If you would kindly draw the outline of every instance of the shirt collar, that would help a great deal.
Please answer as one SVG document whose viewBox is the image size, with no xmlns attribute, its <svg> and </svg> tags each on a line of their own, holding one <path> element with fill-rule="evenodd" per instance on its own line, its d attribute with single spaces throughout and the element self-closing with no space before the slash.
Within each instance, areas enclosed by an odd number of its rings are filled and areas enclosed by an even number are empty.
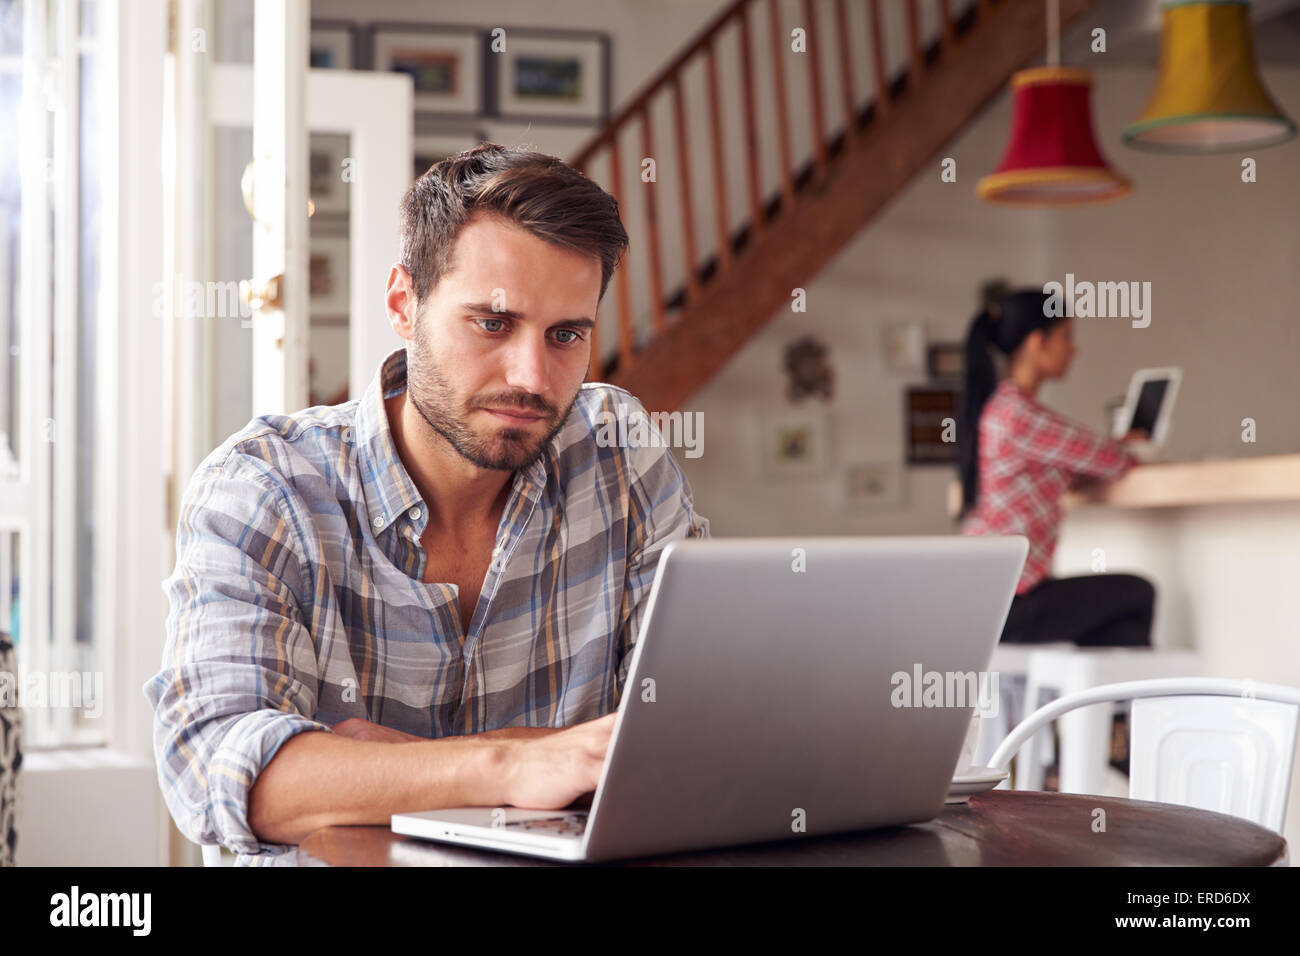
<svg viewBox="0 0 1300 956">
<path fill-rule="evenodd" d="M 382 362 L 359 403 L 355 423 L 355 441 L 364 490 L 366 508 L 372 529 L 377 533 L 387 529 L 404 514 L 410 516 L 421 532 L 428 520 L 422 497 L 398 455 L 384 401 L 405 391 L 407 383 L 407 352 L 403 346 L 391 352 Z M 535 502 L 547 482 L 547 471 L 557 460 L 553 441 L 541 457 L 526 468 L 514 472 L 514 488 Z"/>
</svg>

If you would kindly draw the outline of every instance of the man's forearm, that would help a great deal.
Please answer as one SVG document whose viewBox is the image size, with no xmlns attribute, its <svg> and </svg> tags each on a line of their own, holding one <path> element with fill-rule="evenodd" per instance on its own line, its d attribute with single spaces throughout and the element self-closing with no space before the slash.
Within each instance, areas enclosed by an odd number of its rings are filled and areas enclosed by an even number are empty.
<svg viewBox="0 0 1300 956">
<path fill-rule="evenodd" d="M 249 795 L 248 822 L 255 835 L 267 843 L 298 843 L 314 830 L 329 825 L 388 824 L 393 813 L 461 806 L 493 806 L 505 804 L 506 738 L 486 736 L 445 738 L 401 745 L 352 739 L 330 733 L 311 731 L 295 735 L 283 744 L 258 777 Z"/>
</svg>

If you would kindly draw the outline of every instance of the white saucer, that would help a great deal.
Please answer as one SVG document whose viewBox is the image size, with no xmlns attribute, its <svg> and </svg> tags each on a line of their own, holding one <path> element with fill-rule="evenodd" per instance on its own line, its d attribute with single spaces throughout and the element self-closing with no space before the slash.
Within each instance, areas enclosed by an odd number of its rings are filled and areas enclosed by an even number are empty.
<svg viewBox="0 0 1300 956">
<path fill-rule="evenodd" d="M 966 803 L 971 795 L 991 790 L 1010 776 L 1008 771 L 989 768 L 971 767 L 967 773 L 955 776 L 952 780 L 945 804 Z"/>
</svg>

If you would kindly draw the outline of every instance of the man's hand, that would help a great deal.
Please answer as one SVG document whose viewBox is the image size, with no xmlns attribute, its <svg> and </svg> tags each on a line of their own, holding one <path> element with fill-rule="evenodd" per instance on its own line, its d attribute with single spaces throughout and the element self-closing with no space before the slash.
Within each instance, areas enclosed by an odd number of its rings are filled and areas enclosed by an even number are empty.
<svg viewBox="0 0 1300 956">
<path fill-rule="evenodd" d="M 515 727 L 485 732 L 458 738 L 462 740 L 492 740 L 501 742 L 505 750 L 502 774 L 497 786 L 504 804 L 535 809 L 562 809 L 584 796 L 588 799 L 598 784 L 616 715 L 612 714 L 568 728 Z M 332 726 L 333 734 L 363 741 L 393 743 L 428 742 L 427 738 L 416 736 L 360 718 L 350 718 Z"/>
<path fill-rule="evenodd" d="M 613 713 L 569 728 L 551 729 L 546 733 L 508 739 L 504 785 L 507 804 L 532 809 L 562 809 L 596 789 L 617 714 Z"/>
<path fill-rule="evenodd" d="M 1120 440 L 1122 443 L 1145 442 L 1150 438 L 1147 429 L 1137 428 L 1129 430 Z"/>
</svg>

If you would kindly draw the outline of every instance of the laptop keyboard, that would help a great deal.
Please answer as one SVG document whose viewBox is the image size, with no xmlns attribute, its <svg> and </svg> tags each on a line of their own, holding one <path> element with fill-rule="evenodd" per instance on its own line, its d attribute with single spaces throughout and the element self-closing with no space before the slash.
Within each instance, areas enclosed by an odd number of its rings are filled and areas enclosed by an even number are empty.
<svg viewBox="0 0 1300 956">
<path fill-rule="evenodd" d="M 549 835 L 572 836 L 581 836 L 585 831 L 587 823 L 587 814 L 568 814 L 561 816 L 514 821 L 503 824 L 502 828 L 537 832 Z"/>
</svg>

